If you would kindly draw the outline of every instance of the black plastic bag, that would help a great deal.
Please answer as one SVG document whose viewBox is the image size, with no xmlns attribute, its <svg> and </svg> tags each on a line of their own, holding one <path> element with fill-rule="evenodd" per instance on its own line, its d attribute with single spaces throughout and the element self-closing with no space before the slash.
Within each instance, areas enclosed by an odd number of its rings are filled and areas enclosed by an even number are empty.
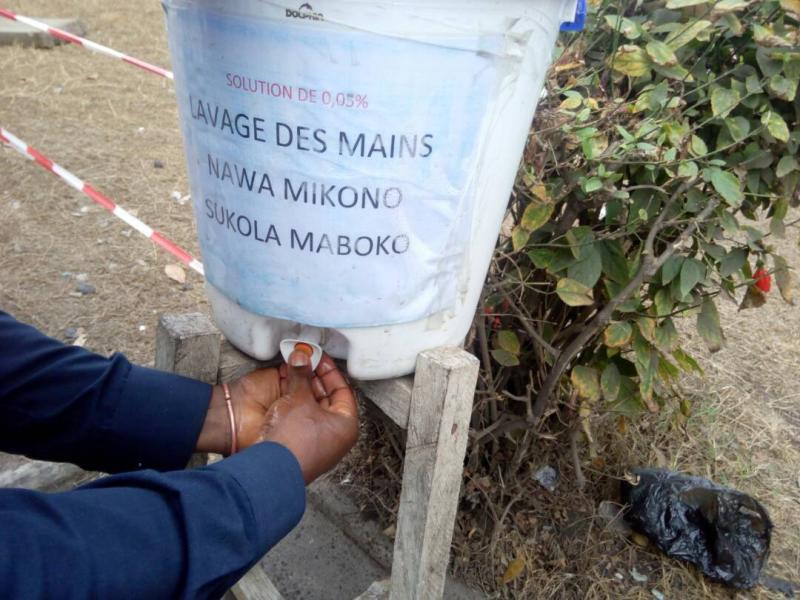
<svg viewBox="0 0 800 600">
<path fill-rule="evenodd" d="M 772 524 L 765 508 L 755 499 L 741 492 L 719 486 L 705 479 L 658 469 L 637 469 L 632 472 L 639 482 L 635 485 L 626 481 L 622 487 L 623 501 L 629 505 L 625 517 L 635 530 L 645 535 L 666 554 L 695 564 L 710 578 L 738 588 L 751 588 L 758 584 L 769 554 Z"/>
</svg>

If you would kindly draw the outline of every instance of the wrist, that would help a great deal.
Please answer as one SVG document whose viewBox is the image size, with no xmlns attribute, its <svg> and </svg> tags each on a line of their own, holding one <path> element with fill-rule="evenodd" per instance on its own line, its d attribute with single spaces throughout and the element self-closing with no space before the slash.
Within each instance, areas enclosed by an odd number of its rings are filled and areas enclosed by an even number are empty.
<svg viewBox="0 0 800 600">
<path fill-rule="evenodd" d="M 227 455 L 231 447 L 231 440 L 230 421 L 224 394 L 221 386 L 217 385 L 212 388 L 211 397 L 203 426 L 197 441 L 195 451 L 203 453 L 214 453 Z"/>
</svg>

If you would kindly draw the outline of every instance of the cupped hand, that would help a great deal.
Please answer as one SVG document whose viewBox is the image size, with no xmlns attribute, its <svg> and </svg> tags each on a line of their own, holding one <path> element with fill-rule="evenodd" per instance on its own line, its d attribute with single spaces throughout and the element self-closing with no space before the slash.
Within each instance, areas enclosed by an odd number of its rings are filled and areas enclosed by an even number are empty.
<svg viewBox="0 0 800 600">
<path fill-rule="evenodd" d="M 289 372 L 285 363 L 280 369 L 274 368 L 259 369 L 229 383 L 229 387 L 236 426 L 238 450 L 246 449 L 258 441 L 262 434 L 268 413 L 273 405 L 283 394 L 287 393 Z M 230 421 L 222 386 L 216 385 L 213 389 L 208 411 L 196 445 L 196 452 L 212 452 L 226 455 L 230 453 L 232 437 L 230 427 Z M 310 385 L 315 398 L 323 403 L 329 401 L 329 395 L 320 375 L 312 377 Z M 317 369 L 318 373 L 326 375 L 331 382 L 330 373 L 334 371 L 341 376 L 330 357 L 326 357 Z"/>
<path fill-rule="evenodd" d="M 309 483 L 335 466 L 353 446 L 357 440 L 359 428 L 358 410 L 353 391 L 330 357 L 324 356 L 316 370 L 316 378 L 312 372 L 309 355 L 297 350 L 290 355 L 288 365 L 282 366 L 279 379 L 281 395 L 270 407 L 257 441 L 272 441 L 283 445 L 292 452 L 299 462 L 305 481 Z"/>
</svg>

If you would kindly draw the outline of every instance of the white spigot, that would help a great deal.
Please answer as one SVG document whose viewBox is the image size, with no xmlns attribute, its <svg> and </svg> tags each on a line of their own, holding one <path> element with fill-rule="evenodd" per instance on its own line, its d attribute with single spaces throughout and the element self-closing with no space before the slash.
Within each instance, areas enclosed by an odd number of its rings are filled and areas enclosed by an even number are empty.
<svg viewBox="0 0 800 600">
<path fill-rule="evenodd" d="M 311 349 L 311 364 L 312 370 L 315 370 L 321 360 L 323 352 L 320 344 L 322 335 L 322 331 L 315 327 L 303 326 L 301 329 L 297 339 L 286 338 L 280 342 L 280 351 L 282 356 L 287 363 L 292 352 L 300 345 Z"/>
</svg>

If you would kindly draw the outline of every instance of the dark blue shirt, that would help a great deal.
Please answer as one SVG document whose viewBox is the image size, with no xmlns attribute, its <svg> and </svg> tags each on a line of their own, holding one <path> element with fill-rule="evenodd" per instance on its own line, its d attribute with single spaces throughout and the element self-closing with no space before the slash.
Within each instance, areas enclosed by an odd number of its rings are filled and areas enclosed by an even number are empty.
<svg viewBox="0 0 800 600">
<path fill-rule="evenodd" d="M 105 358 L 76 347 L 62 345 L 0 311 L 0 450 L 44 460 L 70 462 L 87 469 L 118 473 L 68 492 L 49 494 L 19 489 L 0 489 L 0 598 L 215 598 L 221 595 L 299 522 L 305 507 L 305 488 L 297 460 L 284 446 L 261 443 L 217 464 L 189 471 L 182 471 L 194 448 L 210 401 L 211 387 L 196 381 L 130 364 L 122 355 Z"/>
</svg>

